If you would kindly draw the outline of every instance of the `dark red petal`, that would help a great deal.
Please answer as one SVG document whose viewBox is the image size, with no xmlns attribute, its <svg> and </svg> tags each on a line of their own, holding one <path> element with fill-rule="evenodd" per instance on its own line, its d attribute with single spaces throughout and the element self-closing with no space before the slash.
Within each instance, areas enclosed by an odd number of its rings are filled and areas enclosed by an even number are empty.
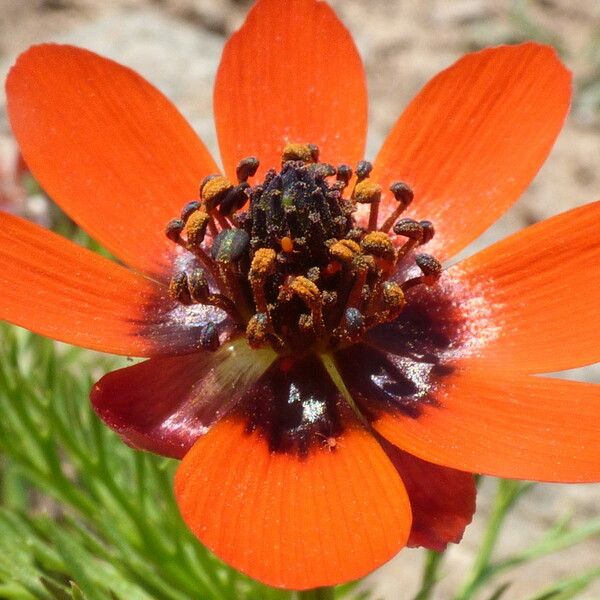
<svg viewBox="0 0 600 600">
<path fill-rule="evenodd" d="M 270 351 L 251 351 L 243 340 L 231 340 L 216 352 L 199 352 L 182 356 L 156 358 L 112 372 L 104 376 L 93 388 L 91 394 L 92 405 L 101 418 L 129 444 L 137 448 L 176 458 L 182 458 L 199 436 L 203 434 L 212 423 L 227 413 L 246 394 L 248 386 L 252 385 L 269 365 L 274 356 Z"/>
<path fill-rule="evenodd" d="M 8 108 L 11 125 L 28 165 L 45 190 L 80 226 L 128 265 L 159 278 L 169 278 L 175 246 L 164 236 L 164 228 L 171 218 L 176 217 L 184 204 L 197 196 L 199 183 L 207 174 L 216 172 L 216 166 L 201 141 L 174 106 L 157 90 L 132 70 L 84 49 L 53 44 L 46 44 L 31 48 L 21 55 L 9 75 L 6 84 Z"/>
<path fill-rule="evenodd" d="M 402 481 L 374 437 L 360 425 L 316 358 L 309 357 L 290 365 L 286 358 L 275 363 L 257 384 L 245 403 L 198 440 L 179 468 L 176 479 L 176 497 L 185 521 L 203 543 L 229 564 L 253 577 L 273 586 L 300 589 L 336 584 L 361 577 L 393 556 L 406 542 L 410 528 L 410 506 Z"/>
<path fill-rule="evenodd" d="M 242 28 L 231 37 L 225 46 L 215 85 L 214 102 L 216 124 L 222 159 L 227 173 L 234 178 L 237 161 L 252 155 L 260 160 L 262 173 L 266 168 L 279 167 L 285 142 L 312 143 L 319 145 L 322 160 L 336 164 L 343 162 L 353 164 L 361 158 L 364 151 L 367 123 L 367 98 L 363 66 L 351 36 L 330 7 L 324 2 L 309 0 L 259 0 L 252 8 Z"/>
<path fill-rule="evenodd" d="M 413 188 L 416 196 L 406 216 L 434 221 L 436 233 L 427 250 L 441 260 L 451 257 L 465 247 L 504 213 L 529 184 L 547 156 L 568 112 L 571 96 L 571 75 L 560 62 L 553 48 L 534 43 L 515 46 L 503 46 L 469 54 L 431 80 L 409 105 L 393 128 L 376 159 L 372 176 L 386 188 L 394 181 L 403 180 Z M 387 193 L 379 213 L 385 215 L 396 202 Z"/>
<path fill-rule="evenodd" d="M 461 540 L 466 526 L 470 524 L 476 507 L 476 488 L 474 478 L 472 474 L 429 463 L 409 454 L 382 440 L 384 449 L 398 472 L 408 492 L 413 518 L 410 536 L 407 545 L 412 547 L 421 546 L 437 551 L 443 551 L 450 542 L 457 543 Z"/>
</svg>

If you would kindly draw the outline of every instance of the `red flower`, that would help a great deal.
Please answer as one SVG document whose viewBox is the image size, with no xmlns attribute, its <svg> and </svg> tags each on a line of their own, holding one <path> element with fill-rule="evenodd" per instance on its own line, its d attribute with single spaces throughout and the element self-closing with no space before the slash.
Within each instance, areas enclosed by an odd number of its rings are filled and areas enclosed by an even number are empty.
<svg viewBox="0 0 600 600">
<path fill-rule="evenodd" d="M 365 575 L 407 544 L 439 549 L 459 539 L 475 508 L 471 472 L 548 481 L 600 480 L 599 387 L 532 375 L 589 364 L 600 359 L 598 201 L 534 226 L 440 273 L 437 260 L 412 251 L 421 242 L 440 260 L 449 259 L 479 235 L 515 201 L 546 158 L 570 106 L 570 76 L 550 48 L 533 43 L 492 49 L 468 55 L 430 81 L 399 119 L 377 157 L 369 179 L 369 164 L 360 164 L 353 198 L 345 191 L 348 168 L 332 169 L 326 163 L 354 165 L 362 157 L 366 128 L 366 95 L 362 65 L 350 36 L 327 5 L 313 0 L 258 0 L 242 29 L 226 43 L 215 90 L 216 125 L 226 175 L 204 182 L 201 206 L 187 206 L 183 220 L 166 225 L 217 166 L 173 105 L 131 70 L 79 48 L 53 45 L 35 46 L 20 57 L 7 82 L 9 116 L 27 164 L 52 199 L 128 267 L 119 265 L 10 215 L 0 215 L 1 318 L 68 343 L 151 360 L 106 375 L 91 392 L 95 409 L 130 445 L 183 459 L 176 478 L 176 494 L 185 521 L 207 546 L 231 565 L 271 585 L 301 589 L 337 583 Z M 414 199 L 393 235 L 366 233 L 406 207 Z M 247 182 L 257 165 L 246 160 L 234 185 L 239 160 L 258 156 L 261 169 Z M 283 168 L 279 157 L 286 142 L 317 143 L 322 163 L 311 145 L 286 146 Z M 371 202 L 369 218 L 362 207 L 352 216 L 356 202 Z M 251 209 L 243 216 L 234 211 L 249 197 Z"/>
</svg>

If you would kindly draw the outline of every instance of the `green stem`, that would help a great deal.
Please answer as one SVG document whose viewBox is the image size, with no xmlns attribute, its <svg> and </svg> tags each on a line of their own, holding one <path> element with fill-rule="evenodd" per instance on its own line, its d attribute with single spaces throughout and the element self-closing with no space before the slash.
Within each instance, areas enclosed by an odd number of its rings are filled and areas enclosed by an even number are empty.
<svg viewBox="0 0 600 600">
<path fill-rule="evenodd" d="M 428 551 L 426 556 L 426 560 L 421 583 L 421 588 L 413 600 L 429 600 L 439 580 L 438 571 L 444 556 L 443 552 Z"/>
<path fill-rule="evenodd" d="M 518 498 L 528 489 L 529 485 L 514 481 L 506 480 L 498 480 L 498 486 L 492 509 L 483 540 L 469 576 L 460 589 L 454 600 L 470 600 L 486 579 L 489 573 L 491 559 L 499 537 L 504 522 Z"/>
<path fill-rule="evenodd" d="M 322 587 L 311 590 L 297 592 L 297 600 L 334 600 L 335 594 L 334 587 Z"/>
</svg>

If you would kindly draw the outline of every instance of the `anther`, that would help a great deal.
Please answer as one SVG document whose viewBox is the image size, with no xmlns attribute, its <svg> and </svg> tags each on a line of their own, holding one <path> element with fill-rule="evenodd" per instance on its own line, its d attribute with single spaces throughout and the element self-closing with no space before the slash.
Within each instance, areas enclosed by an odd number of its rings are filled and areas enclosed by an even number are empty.
<svg viewBox="0 0 600 600">
<path fill-rule="evenodd" d="M 188 218 L 197 210 L 200 208 L 201 204 L 197 201 L 191 201 L 186 204 L 182 210 L 181 215 L 181 219 L 185 222 L 187 222 Z"/>
<path fill-rule="evenodd" d="M 354 257 L 360 253 L 360 247 L 358 243 L 353 240 L 344 239 L 333 244 L 329 249 L 331 257 L 343 264 L 348 264 L 352 261 Z"/>
<path fill-rule="evenodd" d="M 220 342 L 217 328 L 214 323 L 209 323 L 201 328 L 199 339 L 200 346 L 204 349 L 213 352 L 219 348 Z"/>
<path fill-rule="evenodd" d="M 246 191 L 249 187 L 249 183 L 243 182 L 240 185 L 233 187 L 228 191 L 220 202 L 218 208 L 220 215 L 229 217 L 236 211 L 243 207 L 249 199 Z"/>
<path fill-rule="evenodd" d="M 188 217 L 185 227 L 185 232 L 187 237 L 187 241 L 190 246 L 195 248 L 199 248 L 203 241 L 205 236 L 210 217 L 207 213 L 202 210 L 197 210 Z"/>
<path fill-rule="evenodd" d="M 413 278 L 406 281 L 401 285 L 403 291 L 405 292 L 413 287 L 417 285 L 424 284 L 430 286 L 437 282 L 443 270 L 440 262 L 429 254 L 420 254 L 415 257 L 415 262 L 420 269 L 423 275 L 422 276 Z"/>
<path fill-rule="evenodd" d="M 402 311 L 406 303 L 406 302 L 402 288 L 397 282 L 387 282 L 383 283 L 383 298 L 385 309 L 387 313 L 387 320 L 394 320 Z"/>
<path fill-rule="evenodd" d="M 365 179 L 357 184 L 354 189 L 353 198 L 356 202 L 363 204 L 369 204 L 377 202 L 381 199 L 382 189 L 380 185 L 369 180 Z"/>
<path fill-rule="evenodd" d="M 344 184 L 344 187 L 346 187 L 352 177 L 353 172 L 350 166 L 346 164 L 343 164 L 338 166 L 336 174 L 336 179 Z"/>
<path fill-rule="evenodd" d="M 282 164 L 289 161 L 299 161 L 307 163 L 312 163 L 318 161 L 318 150 L 313 144 L 308 144 L 288 143 L 284 148 L 282 155 Z M 315 154 L 317 157 L 315 160 Z"/>
<path fill-rule="evenodd" d="M 423 240 L 424 232 L 423 226 L 415 220 L 408 218 L 402 218 L 393 226 L 393 232 L 398 235 L 417 241 L 419 244 Z"/>
<path fill-rule="evenodd" d="M 363 251 L 376 257 L 389 261 L 393 261 L 395 257 L 394 247 L 388 235 L 382 232 L 374 231 L 367 234 L 361 242 L 361 247 Z"/>
<path fill-rule="evenodd" d="M 199 303 L 205 303 L 210 293 L 209 286 L 206 276 L 203 270 L 198 268 L 193 270 L 189 275 L 187 281 L 189 292 L 193 301 Z"/>
<path fill-rule="evenodd" d="M 316 163 L 312 166 L 312 170 L 316 175 L 324 178 L 329 177 L 336 175 L 336 168 L 330 164 L 326 163 Z"/>
<path fill-rule="evenodd" d="M 218 262 L 230 263 L 235 262 L 241 258 L 246 252 L 250 245 L 250 238 L 248 233 L 244 230 L 235 228 L 236 229 L 228 229 L 220 231 L 214 240 L 211 249 L 211 256 Z"/>
<path fill-rule="evenodd" d="M 355 342 L 362 338 L 365 332 L 365 320 L 361 311 L 353 307 L 347 307 L 344 313 L 342 329 L 341 333 L 345 341 Z"/>
<path fill-rule="evenodd" d="M 398 205 L 385 221 L 380 228 L 380 230 L 387 233 L 390 229 L 398 217 L 403 213 L 413 200 L 414 194 L 411 188 L 405 182 L 393 182 L 389 188 L 398 203 Z"/>
<path fill-rule="evenodd" d="M 201 187 L 200 192 L 202 198 L 206 205 L 208 212 L 212 211 L 225 197 L 227 194 L 233 187 L 230 181 L 225 177 L 220 175 L 208 176 L 204 181 Z"/>
<path fill-rule="evenodd" d="M 405 256 L 418 245 L 422 244 L 424 237 L 424 233 L 423 226 L 419 223 L 411 219 L 405 218 L 399 220 L 394 226 L 393 230 L 396 234 L 408 238 L 408 240 L 398 251 L 396 258 L 397 261 L 401 259 Z"/>
<path fill-rule="evenodd" d="M 425 244 L 431 240 L 434 237 L 435 231 L 433 224 L 427 220 L 419 221 L 419 225 L 423 228 L 423 238 L 421 244 Z"/>
<path fill-rule="evenodd" d="M 238 164 L 236 170 L 236 175 L 239 183 L 246 182 L 249 177 L 253 177 L 256 173 L 259 166 L 259 162 L 257 158 L 253 157 L 248 157 L 241 160 Z"/>
<path fill-rule="evenodd" d="M 179 241 L 181 233 L 186 225 L 182 219 L 172 219 L 168 224 L 165 231 L 167 238 L 175 242 Z"/>
<path fill-rule="evenodd" d="M 307 148 L 308 147 L 311 154 L 311 156 L 314 162 L 318 162 L 319 160 L 320 152 L 318 146 L 312 143 L 307 144 Z"/>
<path fill-rule="evenodd" d="M 322 298 L 321 293 L 317 285 L 304 276 L 298 276 L 293 279 L 287 287 L 282 289 L 280 296 L 287 299 L 294 295 L 300 298 L 308 307 L 311 311 L 311 315 L 313 326 L 317 336 L 321 333 L 323 328 L 322 307 Z"/>
<path fill-rule="evenodd" d="M 373 166 L 371 162 L 362 160 L 357 164 L 356 171 L 356 175 L 359 182 L 364 179 L 368 178 L 372 170 Z"/>
<path fill-rule="evenodd" d="M 265 346 L 268 342 L 268 335 L 270 328 L 270 323 L 267 314 L 260 312 L 254 314 L 249 320 L 246 327 L 246 338 L 250 347 L 257 349 Z"/>
<path fill-rule="evenodd" d="M 168 287 L 168 292 L 170 297 L 184 305 L 190 305 L 192 302 L 188 286 L 188 280 L 185 272 L 180 272 L 173 276 Z"/>
<path fill-rule="evenodd" d="M 439 279 L 442 272 L 442 266 L 440 262 L 432 256 L 427 254 L 420 254 L 415 257 L 415 261 L 417 265 L 421 270 L 426 279 L 425 279 L 424 283 L 430 285 Z"/>
<path fill-rule="evenodd" d="M 414 193 L 410 187 L 406 183 L 402 182 L 395 182 L 390 185 L 390 190 L 393 194 L 395 198 L 399 203 L 405 207 L 409 206 L 412 201 L 414 197 Z"/>
</svg>

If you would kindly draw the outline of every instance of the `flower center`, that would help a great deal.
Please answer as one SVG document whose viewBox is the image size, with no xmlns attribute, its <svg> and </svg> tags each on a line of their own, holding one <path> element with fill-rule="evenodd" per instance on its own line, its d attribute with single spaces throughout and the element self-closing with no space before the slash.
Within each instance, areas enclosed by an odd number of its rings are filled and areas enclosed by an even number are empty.
<svg viewBox="0 0 600 600">
<path fill-rule="evenodd" d="M 179 218 L 168 223 L 167 237 L 194 255 L 201 266 L 175 273 L 169 288 L 170 295 L 182 304 L 209 304 L 228 312 L 244 331 L 250 347 L 258 348 L 270 345 L 281 354 L 296 354 L 310 351 L 325 352 L 358 342 L 370 327 L 396 319 L 406 305 L 405 292 L 417 284 L 433 285 L 443 270 L 436 259 L 426 254 L 415 254 L 414 260 L 421 273 L 400 283 L 399 274 L 408 272 L 405 264 L 415 247 L 428 242 L 435 232 L 430 221 L 396 220 L 412 201 L 413 193 L 405 183 L 397 182 L 389 186 L 398 204 L 391 215 L 378 227 L 378 216 L 382 187 L 368 178 L 373 166 L 367 161 L 359 162 L 354 173 L 347 164 L 336 167 L 319 161 L 319 150 L 315 145 L 289 144 L 283 150 L 281 170 L 268 170 L 262 183 L 250 185 L 248 179 L 254 176 L 259 166 L 258 160 L 252 157 L 242 160 L 237 167 L 237 186 L 221 175 L 209 175 L 200 185 L 200 200 L 187 203 Z M 212 351 L 220 345 L 216 329 L 207 327 L 201 344 Z M 369 205 L 368 225 L 358 226 L 355 215 L 360 204 Z"/>
</svg>

